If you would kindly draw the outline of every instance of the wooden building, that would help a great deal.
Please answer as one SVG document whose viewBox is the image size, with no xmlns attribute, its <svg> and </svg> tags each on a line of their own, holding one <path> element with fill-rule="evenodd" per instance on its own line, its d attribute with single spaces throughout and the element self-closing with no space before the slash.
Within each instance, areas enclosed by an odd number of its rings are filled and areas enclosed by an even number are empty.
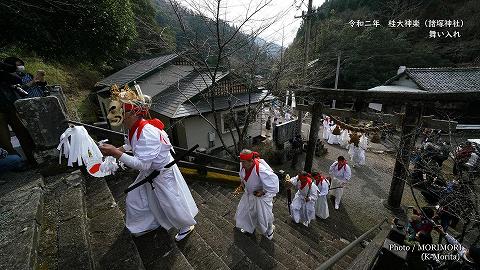
<svg viewBox="0 0 480 270">
<path fill-rule="evenodd" d="M 461 93 L 476 92 L 480 92 L 480 67 L 458 68 L 416 68 L 400 67 L 397 75 L 388 80 L 382 85 L 369 89 L 369 91 L 379 91 L 383 92 L 396 91 L 403 91 L 406 93 L 424 92 L 435 93 Z M 425 108 L 424 115 L 435 115 L 436 118 L 443 119 L 447 118 L 447 115 L 460 123 L 471 124 L 476 123 L 480 123 L 480 100 L 473 100 L 467 105 L 464 103 L 454 102 L 437 106 L 434 108 Z M 400 101 L 398 106 L 393 105 L 383 106 L 377 103 L 370 103 L 369 107 L 375 110 L 380 110 L 386 113 L 400 112 L 401 108 Z"/>
<path fill-rule="evenodd" d="M 268 101 L 274 99 L 263 89 L 248 89 L 245 83 L 236 75 L 228 71 L 221 71 L 216 74 L 217 87 L 212 91 L 212 79 L 207 71 L 196 68 L 182 57 L 176 54 L 171 54 L 137 62 L 105 78 L 96 84 L 97 95 L 103 115 L 108 114 L 105 110 L 110 101 L 110 85 L 116 84 L 122 87 L 126 84 L 131 85 L 136 81 L 140 86 L 143 93 L 152 97 L 153 104 L 150 110 L 150 115 L 163 121 L 174 145 L 187 148 L 197 144 L 209 151 L 222 146 L 217 133 L 207 122 L 205 118 L 214 123 L 211 105 L 213 101 L 215 110 L 219 112 L 221 124 L 222 137 L 228 146 L 233 145 L 233 140 L 228 130 L 232 126 L 231 114 L 227 113 L 231 105 L 234 109 L 236 119 L 244 119 L 246 112 L 246 107 L 249 103 L 254 105 L 262 101 Z M 248 137 L 254 138 L 261 135 L 261 120 L 258 116 L 248 130 Z"/>
</svg>

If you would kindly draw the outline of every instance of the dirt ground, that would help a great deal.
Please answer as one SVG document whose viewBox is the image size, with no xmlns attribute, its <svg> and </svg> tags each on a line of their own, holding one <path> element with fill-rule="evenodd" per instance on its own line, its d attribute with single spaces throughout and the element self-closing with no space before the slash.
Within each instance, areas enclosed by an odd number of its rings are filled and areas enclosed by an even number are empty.
<svg viewBox="0 0 480 270">
<path fill-rule="evenodd" d="M 386 217 L 390 219 L 395 215 L 385 208 L 384 203 L 387 200 L 394 169 L 395 159 L 393 147 L 386 146 L 382 144 L 370 143 L 369 148 L 366 154 L 366 165 L 352 168 L 352 178 L 345 190 L 339 210 L 335 210 L 330 202 L 330 212 L 331 218 L 330 225 L 336 230 L 342 230 L 344 235 L 352 237 L 357 237 L 361 234 L 366 231 Z M 330 145 L 325 142 L 324 144 L 328 151 L 326 155 L 314 158 L 313 169 L 328 174 L 329 166 L 341 155 L 349 159 L 348 153 L 346 149 L 338 145 Z M 416 206 L 410 190 L 407 186 L 403 193 L 402 206 Z M 305 152 L 299 158 L 296 170 L 300 170 L 303 168 L 305 159 Z M 277 169 L 282 169 L 286 171 L 293 171 L 290 167 L 290 161 L 280 166 L 273 166 Z M 302 138 L 308 137 L 309 124 L 304 124 L 302 128 Z M 419 192 L 415 191 L 416 196 L 422 206 L 427 205 Z M 320 128 L 319 134 L 321 138 L 322 129 Z"/>
</svg>

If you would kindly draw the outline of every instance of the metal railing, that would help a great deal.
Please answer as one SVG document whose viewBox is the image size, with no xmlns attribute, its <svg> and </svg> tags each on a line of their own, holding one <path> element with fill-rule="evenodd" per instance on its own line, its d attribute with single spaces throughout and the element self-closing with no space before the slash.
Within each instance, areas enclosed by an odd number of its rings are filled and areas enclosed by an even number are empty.
<svg viewBox="0 0 480 270">
<path fill-rule="evenodd" d="M 322 264 L 316 269 L 319 270 L 325 270 L 330 268 L 349 252 L 375 230 L 380 227 L 383 223 L 387 221 L 387 218 L 384 218 L 383 220 L 366 232 L 359 237 L 337 253 Z"/>
<path fill-rule="evenodd" d="M 195 152 L 191 155 L 200 158 L 207 161 L 220 163 L 226 165 L 238 167 L 239 166 L 239 162 L 226 159 L 209 155 L 201 153 Z M 123 141 L 123 139 L 125 135 L 123 133 L 95 126 L 79 122 L 70 120 L 67 120 L 67 122 L 75 125 L 79 125 L 83 126 L 88 129 L 97 131 L 98 132 L 102 132 L 121 137 Z M 177 154 L 181 155 L 189 150 L 181 147 L 174 146 L 173 148 Z"/>
</svg>

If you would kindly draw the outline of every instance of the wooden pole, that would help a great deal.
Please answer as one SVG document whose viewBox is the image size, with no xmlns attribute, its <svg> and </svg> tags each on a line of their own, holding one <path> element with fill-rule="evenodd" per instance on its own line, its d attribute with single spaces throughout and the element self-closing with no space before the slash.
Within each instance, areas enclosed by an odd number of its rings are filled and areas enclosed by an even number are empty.
<svg viewBox="0 0 480 270">
<path fill-rule="evenodd" d="M 311 123 L 309 136 L 309 140 L 305 160 L 304 170 L 308 172 L 311 172 L 313 161 L 315 150 L 316 143 L 318 138 L 318 134 L 319 130 L 321 117 L 322 113 L 322 106 L 324 106 L 320 103 L 315 103 L 313 106 L 312 118 Z"/>
<path fill-rule="evenodd" d="M 408 176 L 407 171 L 409 166 L 411 153 L 415 144 L 417 132 L 416 128 L 420 126 L 423 112 L 423 106 L 419 105 L 406 104 L 405 115 L 402 124 L 402 129 L 400 141 L 397 152 L 395 165 L 386 207 L 392 210 L 399 210 L 400 208 L 405 182 Z"/>
</svg>

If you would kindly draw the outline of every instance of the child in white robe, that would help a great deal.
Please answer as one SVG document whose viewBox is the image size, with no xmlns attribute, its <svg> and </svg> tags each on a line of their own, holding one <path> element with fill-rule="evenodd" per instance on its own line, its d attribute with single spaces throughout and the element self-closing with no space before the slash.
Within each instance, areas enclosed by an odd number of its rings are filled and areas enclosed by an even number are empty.
<svg viewBox="0 0 480 270">
<path fill-rule="evenodd" d="M 345 147 L 347 150 L 349 147 L 350 136 L 347 129 L 345 129 L 340 133 L 339 143 L 341 147 Z"/>
<path fill-rule="evenodd" d="M 296 223 L 302 222 L 304 226 L 308 226 L 311 220 L 315 220 L 315 206 L 318 195 L 318 189 L 314 182 L 306 172 L 302 172 L 298 175 L 290 179 L 290 183 L 298 190 L 295 195 L 290 206 L 292 220 Z"/>
<path fill-rule="evenodd" d="M 253 233 L 255 229 L 264 234 L 267 239 L 272 240 L 275 227 L 273 224 L 274 219 L 273 212 L 273 199 L 279 191 L 279 182 L 278 177 L 266 162 L 258 157 L 258 153 L 245 149 L 240 154 L 241 161 L 239 174 L 244 192 L 238 205 L 235 217 L 236 225 L 242 232 Z"/>
<path fill-rule="evenodd" d="M 337 160 L 330 166 L 329 171 L 330 176 L 333 177 L 332 182 L 332 188 L 334 188 L 333 192 L 335 197 L 335 209 L 339 209 L 339 205 L 344 191 L 344 188 L 350 180 L 351 176 L 351 169 L 346 160 L 343 156 L 339 156 Z"/>
<path fill-rule="evenodd" d="M 325 219 L 329 217 L 329 212 L 327 195 L 328 195 L 330 184 L 329 180 L 317 172 L 312 172 L 312 176 L 318 189 L 318 196 L 315 207 L 316 216 L 320 218 Z"/>
<path fill-rule="evenodd" d="M 331 134 L 330 132 L 329 137 L 327 142 L 330 144 L 339 144 L 340 142 L 340 133 L 336 134 L 333 133 L 335 133 L 335 129 L 339 130 L 339 126 L 337 129 L 337 125 L 333 125 L 332 127 L 331 125 Z"/>
<path fill-rule="evenodd" d="M 362 134 L 360 138 L 358 143 L 354 142 L 350 143 L 349 145 L 348 152 L 350 156 L 352 163 L 353 168 L 357 165 L 365 165 L 365 152 L 367 147 L 368 139 L 367 139 L 365 134 Z"/>
<path fill-rule="evenodd" d="M 324 140 L 328 140 L 329 137 L 331 132 L 330 125 L 330 118 L 327 116 L 325 116 L 323 122 L 323 132 L 322 136 Z"/>
</svg>

